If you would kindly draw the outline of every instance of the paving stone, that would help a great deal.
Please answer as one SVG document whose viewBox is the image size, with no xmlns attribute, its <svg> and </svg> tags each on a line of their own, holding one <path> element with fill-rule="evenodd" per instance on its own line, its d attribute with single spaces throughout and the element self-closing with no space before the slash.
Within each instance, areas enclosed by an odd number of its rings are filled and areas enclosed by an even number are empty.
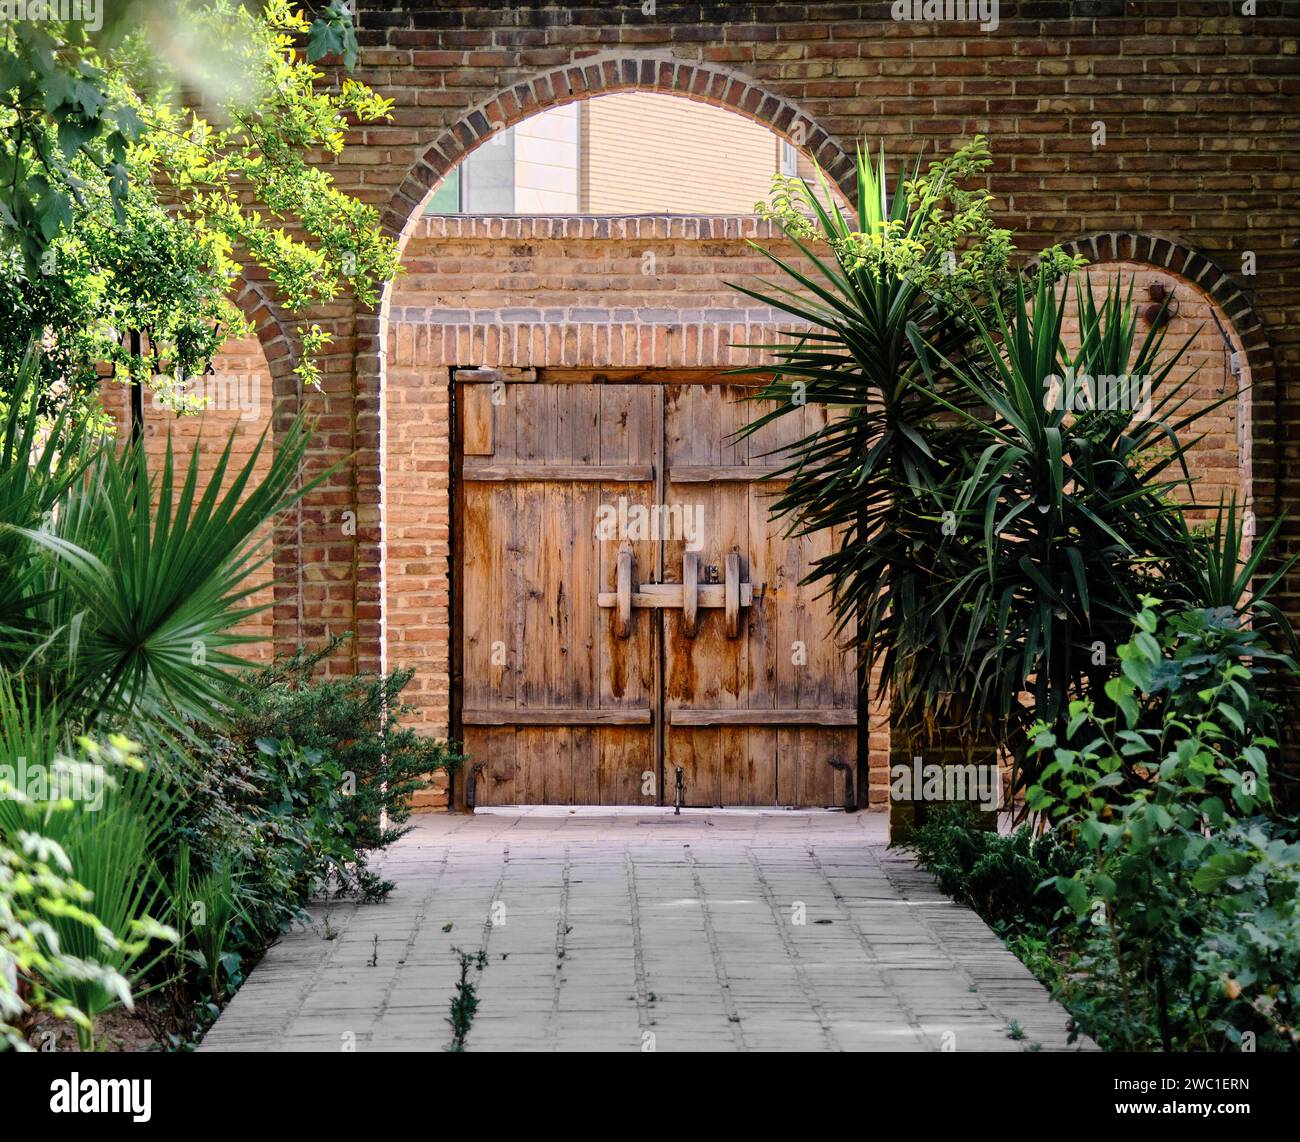
<svg viewBox="0 0 1300 1142">
<path fill-rule="evenodd" d="M 472 1051 L 992 1050 L 1092 1050 L 1088 1040 L 1069 1045 L 1067 1015 L 976 915 L 944 897 L 904 853 L 886 849 L 883 817 L 874 813 L 722 811 L 536 809 L 417 816 L 414 829 L 375 863 L 398 887 L 384 905 L 318 904 L 309 909 L 311 924 L 285 935 L 268 953 L 206 1037 L 200 1050 L 437 1051 L 449 1044 L 448 1015 L 460 968 L 453 947 L 488 953 L 488 967 L 475 975 L 479 1006 L 466 1045 Z M 1013 1020 L 1025 1031 L 1021 1040 L 1007 1038 Z"/>
</svg>

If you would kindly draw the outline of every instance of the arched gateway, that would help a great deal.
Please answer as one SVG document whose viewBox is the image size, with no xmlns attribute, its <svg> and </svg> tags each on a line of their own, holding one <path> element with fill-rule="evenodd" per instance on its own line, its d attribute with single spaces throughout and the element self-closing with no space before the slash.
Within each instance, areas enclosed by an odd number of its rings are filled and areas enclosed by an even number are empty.
<svg viewBox="0 0 1300 1142">
<path fill-rule="evenodd" d="M 809 10 L 778 26 L 660 1 L 657 10 L 464 5 L 360 6 L 357 77 L 394 101 L 392 122 L 356 130 L 334 172 L 341 186 L 379 206 L 387 231 L 404 241 L 407 273 L 373 312 L 344 297 L 308 316 L 335 338 L 321 358 L 321 389 L 303 391 L 291 370 L 297 347 L 267 282 L 248 287 L 277 404 L 277 429 L 301 406 L 319 417 L 308 470 L 333 472 L 277 530 L 274 642 L 279 651 L 349 630 L 354 637 L 327 668 L 341 672 L 411 664 L 418 724 L 429 733 L 470 732 L 462 713 L 482 711 L 469 669 L 482 643 L 466 644 L 473 597 L 457 602 L 455 580 L 471 581 L 452 527 L 473 509 L 523 517 L 527 480 L 467 480 L 466 475 L 515 464 L 606 463 L 571 432 L 575 414 L 559 400 L 596 402 L 593 432 L 622 385 L 629 402 L 651 400 L 652 429 L 635 437 L 648 452 L 616 461 L 624 477 L 654 469 L 644 506 L 664 505 L 676 469 L 751 467 L 757 456 L 725 452 L 721 370 L 756 360 L 730 346 L 769 340 L 780 321 L 717 286 L 760 268 L 746 241 L 777 242 L 761 225 L 732 218 L 423 218 L 422 206 L 441 179 L 491 136 L 545 109 L 619 91 L 651 91 L 713 104 L 762 124 L 807 151 L 850 193 L 854 141 L 884 139 L 892 154 L 932 153 L 984 132 L 997 159 L 991 178 L 1000 217 L 1029 250 L 1084 232 L 1087 256 L 1163 269 L 1199 292 L 1190 309 L 1224 318 L 1227 340 L 1241 348 L 1250 391 L 1235 407 L 1233 451 L 1262 530 L 1296 501 L 1280 381 L 1297 357 L 1300 297 L 1290 276 L 1288 223 L 1269 203 L 1293 141 L 1284 126 L 1255 131 L 1247 148 L 1226 124 L 1220 88 L 1166 69 L 1158 14 L 1123 16 L 1125 52 L 1113 65 L 1143 75 L 1155 128 L 1112 132 L 1109 148 L 1093 143 L 1094 122 L 1129 123 L 1123 86 L 1091 91 L 1063 60 L 1110 53 L 1108 33 L 1065 12 L 1027 55 L 1025 26 L 1010 20 L 989 34 L 890 21 L 884 14 L 828 19 Z M 721 798 L 743 781 L 808 801 L 843 799 L 838 769 L 856 732 L 859 757 L 887 757 L 887 732 L 879 717 L 869 727 L 784 725 L 762 729 L 782 755 L 805 756 L 791 740 L 817 739 L 785 785 L 749 746 L 739 769 L 737 740 L 762 735 L 745 725 L 679 726 L 686 751 L 692 791 Z M 703 653 L 719 610 L 703 607 L 689 660 L 673 652 L 678 608 L 636 607 L 620 653 L 650 656 L 666 687 Z M 752 653 L 745 651 L 745 688 L 717 681 L 715 694 L 645 699 L 664 718 L 654 796 L 673 796 L 675 710 L 749 708 L 758 702 Z M 1252 75 L 1266 103 L 1276 64 L 1266 41 L 1226 26 L 1215 34 L 1224 68 Z M 726 554 L 742 556 L 740 576 L 768 608 L 777 577 L 760 560 L 752 533 L 700 554 L 705 579 L 716 564 L 726 600 Z M 755 481 L 693 481 L 682 505 L 703 502 L 706 520 L 755 518 Z M 648 553 L 634 551 L 634 585 L 670 586 L 686 556 L 670 540 Z M 842 673 L 823 698 L 787 689 L 778 667 L 771 709 L 826 708 L 843 717 Z M 561 307 L 524 304 L 526 277 L 564 284 L 588 303 Z M 542 675 L 547 703 L 599 711 L 614 694 L 557 690 L 556 670 Z M 526 758 L 507 779 L 485 779 L 479 792 L 534 797 L 536 771 Z M 506 371 L 504 404 L 486 403 L 464 370 L 484 364 Z M 581 596 L 594 624 L 615 613 L 598 596 L 617 591 L 617 549 L 609 583 L 593 581 Z M 601 481 L 553 481 L 555 497 L 596 493 L 593 511 L 620 501 Z M 709 443 L 709 456 L 673 454 L 674 415 Z M 585 789 L 643 788 L 630 764 L 611 786 L 601 768 Z M 545 459 L 516 426 L 535 401 Z M 554 653 L 566 662 L 575 638 L 572 615 Z M 630 741 L 651 732 L 635 725 L 596 732 Z M 870 764 L 873 800 L 885 797 L 884 773 Z M 795 601 L 793 614 L 816 630 L 816 614 Z M 799 639 L 779 634 L 786 662 Z M 736 651 L 723 630 L 716 654 Z M 473 283 L 475 259 L 492 262 Z M 658 649 L 639 648 L 653 627 Z M 1249 187 L 1233 198 L 1214 187 Z"/>
</svg>

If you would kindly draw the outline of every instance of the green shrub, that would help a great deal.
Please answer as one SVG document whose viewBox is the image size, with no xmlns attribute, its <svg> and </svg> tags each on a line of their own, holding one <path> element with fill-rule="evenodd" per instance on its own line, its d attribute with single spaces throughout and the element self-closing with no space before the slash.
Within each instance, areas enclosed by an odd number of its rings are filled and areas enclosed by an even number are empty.
<svg viewBox="0 0 1300 1142">
<path fill-rule="evenodd" d="M 446 743 L 420 736 L 402 725 L 401 691 L 412 676 L 408 670 L 377 676 L 313 679 L 312 669 L 342 642 L 338 638 L 317 652 L 303 652 L 232 680 L 225 695 L 229 718 L 220 730 L 194 726 L 198 741 L 187 761 L 187 800 L 173 827 L 165 860 L 170 868 L 181 938 L 170 974 L 149 1015 L 154 1035 L 178 1048 L 190 1048 L 278 933 L 302 916 L 307 900 L 324 893 L 382 900 L 393 887 L 367 867 L 369 855 L 403 835 L 411 796 L 434 772 L 459 764 L 459 757 Z"/>
<path fill-rule="evenodd" d="M 1259 1050 L 1300 1050 L 1300 845 L 1274 822 L 1259 819 L 1237 825 L 1222 836 L 1223 849 L 1192 877 L 1199 889 L 1216 894 L 1216 905 L 1198 945 L 1195 969 L 1202 986 L 1212 998 L 1207 1015 L 1210 1033 L 1228 1045 L 1244 1045 L 1249 1034 Z"/>
<path fill-rule="evenodd" d="M 231 927 L 232 942 L 246 957 L 256 957 L 312 896 L 326 892 L 381 900 L 393 886 L 367 868 L 369 854 L 392 843 L 406 831 L 410 797 L 437 771 L 453 768 L 461 758 L 444 742 L 419 735 L 400 723 L 408 709 L 399 698 L 412 672 L 314 679 L 311 672 L 342 640 L 336 639 L 316 652 L 302 651 L 267 668 L 241 676 L 229 689 L 230 721 L 220 732 L 204 732 L 202 748 L 193 757 L 190 796 L 175 836 L 190 848 L 198 869 L 228 869 L 235 878 L 240 905 Z"/>
<path fill-rule="evenodd" d="M 345 815 L 352 827 L 352 844 L 358 852 L 384 847 L 405 834 L 412 796 L 437 772 L 454 770 L 463 759 L 448 743 L 421 735 L 400 723 L 411 710 L 400 698 L 414 671 L 397 669 L 385 676 L 370 674 L 315 678 L 312 673 L 348 636 L 339 636 L 315 652 L 302 650 L 245 679 L 233 696 L 238 710 L 224 737 L 246 751 L 259 740 L 290 741 L 301 750 L 315 751 L 339 767 L 346 794 Z M 345 874 L 337 886 L 346 891 L 358 886 Z"/>
<path fill-rule="evenodd" d="M 0 1040 L 21 1048 L 24 1038 L 18 1026 L 38 1010 L 75 1022 L 82 1049 L 93 1049 L 95 1017 L 120 1005 L 132 1006 L 135 981 L 155 964 L 176 933 L 162 922 L 170 918 L 172 905 L 163 888 L 152 853 L 173 812 L 160 771 L 138 759 L 138 747 L 115 735 L 102 745 L 82 738 L 83 764 L 58 755 L 18 754 L 7 735 L 3 751 L 7 773 L 20 758 L 29 775 L 35 762 L 60 785 L 60 778 L 77 779 L 37 800 L 0 776 L 0 977 Z M 14 707 L 5 709 L 5 729 L 14 729 Z M 62 795 L 75 791 L 95 793 L 93 797 Z"/>
<path fill-rule="evenodd" d="M 966 904 L 997 929 L 1051 930 L 1062 904 L 1057 894 L 1040 890 L 1048 878 L 1074 875 L 1084 860 L 1052 830 L 1036 836 L 1032 829 L 1024 826 L 1007 835 L 981 829 L 975 813 L 968 805 L 944 805 L 914 830 L 910 842 L 919 864 L 933 875 L 940 890 Z"/>
<path fill-rule="evenodd" d="M 1157 600 L 1147 599 L 1133 639 L 1118 651 L 1124 672 L 1105 685 L 1114 716 L 1101 713 L 1091 699 L 1074 701 L 1064 736 L 1040 722 L 1033 731 L 1031 749 L 1046 761 L 1027 801 L 1089 854 L 1086 866 L 1052 881 L 1078 919 L 1068 934 L 1088 983 L 1081 1019 L 1103 1033 L 1111 1045 L 1132 1050 L 1224 1049 L 1238 1043 L 1248 1031 L 1263 1049 L 1298 1048 L 1296 984 L 1300 846 L 1260 815 L 1272 805 L 1266 752 L 1276 744 L 1257 729 L 1267 715 L 1256 688 L 1256 675 L 1277 670 L 1276 658 L 1257 633 L 1244 627 L 1228 608 L 1161 616 Z"/>
</svg>

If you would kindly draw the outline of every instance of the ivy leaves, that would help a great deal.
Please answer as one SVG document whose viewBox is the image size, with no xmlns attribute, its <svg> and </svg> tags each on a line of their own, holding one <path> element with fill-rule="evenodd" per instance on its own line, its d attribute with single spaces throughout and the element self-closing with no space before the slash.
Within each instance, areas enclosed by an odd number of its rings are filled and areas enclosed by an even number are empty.
<svg viewBox="0 0 1300 1142">
<path fill-rule="evenodd" d="M 311 26 L 308 35 L 307 61 L 312 64 L 330 55 L 341 57 L 345 67 L 350 70 L 355 66 L 357 43 L 352 17 L 356 4 L 350 0 L 330 0 L 329 4 L 323 9 Z"/>
</svg>

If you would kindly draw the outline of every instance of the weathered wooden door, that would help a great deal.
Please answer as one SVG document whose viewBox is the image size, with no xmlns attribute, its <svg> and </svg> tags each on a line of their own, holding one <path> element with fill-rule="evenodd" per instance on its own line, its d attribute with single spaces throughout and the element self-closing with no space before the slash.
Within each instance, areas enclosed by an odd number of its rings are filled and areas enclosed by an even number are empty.
<svg viewBox="0 0 1300 1142">
<path fill-rule="evenodd" d="M 814 423 L 815 409 L 780 419 L 760 436 L 737 442 L 733 433 L 763 407 L 743 400 L 746 389 L 710 379 L 704 383 L 528 382 L 460 385 L 461 495 L 460 548 L 461 726 L 477 804 L 669 804 L 681 769 L 685 805 L 841 805 L 858 763 L 856 673 L 852 659 L 835 645 L 826 601 L 798 583 L 829 541 L 787 538 L 768 510 L 779 484 L 760 478 L 781 462 L 781 447 Z"/>
</svg>

